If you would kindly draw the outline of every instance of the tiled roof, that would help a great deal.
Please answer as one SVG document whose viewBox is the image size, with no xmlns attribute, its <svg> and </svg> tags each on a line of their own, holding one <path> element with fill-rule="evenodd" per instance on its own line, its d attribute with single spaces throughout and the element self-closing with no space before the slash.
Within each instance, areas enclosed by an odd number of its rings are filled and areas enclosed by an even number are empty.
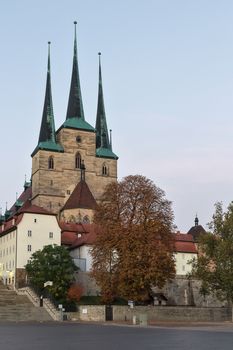
<svg viewBox="0 0 233 350">
<path fill-rule="evenodd" d="M 24 214 L 20 214 L 20 215 L 15 216 L 10 219 L 2 224 L 1 226 L 0 224 L 0 235 L 3 235 L 15 229 L 22 219 L 23 215 Z"/>
<path fill-rule="evenodd" d="M 73 243 L 71 247 L 71 249 L 74 249 L 83 245 L 92 245 L 94 242 L 96 238 L 97 232 L 97 226 L 93 224 L 85 224 L 85 228 L 87 232 L 81 235 L 83 236 L 79 237 L 76 237 L 76 239 Z"/>
<path fill-rule="evenodd" d="M 189 242 L 193 242 L 194 240 L 193 241 L 193 236 L 189 234 L 175 233 L 175 241 L 180 241 Z"/>
<path fill-rule="evenodd" d="M 197 253 L 197 250 L 195 244 L 193 242 L 183 241 L 175 241 L 175 252 L 190 253 Z"/>
<path fill-rule="evenodd" d="M 18 210 L 17 214 L 20 213 L 30 213 L 39 214 L 52 215 L 56 216 L 56 214 L 52 213 L 41 207 L 34 205 L 32 205 L 30 200 L 27 200 L 22 207 Z"/>
<path fill-rule="evenodd" d="M 61 235 L 61 244 L 66 245 L 67 245 L 71 246 L 73 243 L 77 238 L 77 234 L 76 232 L 64 231 L 63 231 Z"/>
<path fill-rule="evenodd" d="M 96 202 L 88 186 L 84 180 L 81 180 L 77 185 L 65 204 L 62 210 L 73 209 L 81 208 L 90 209 L 95 209 L 96 207 Z"/>
<path fill-rule="evenodd" d="M 84 224 L 80 223 L 68 223 L 61 221 L 60 220 L 59 225 L 60 227 L 62 232 L 64 231 L 73 232 L 77 232 L 81 233 L 86 232 L 84 228 Z"/>
</svg>

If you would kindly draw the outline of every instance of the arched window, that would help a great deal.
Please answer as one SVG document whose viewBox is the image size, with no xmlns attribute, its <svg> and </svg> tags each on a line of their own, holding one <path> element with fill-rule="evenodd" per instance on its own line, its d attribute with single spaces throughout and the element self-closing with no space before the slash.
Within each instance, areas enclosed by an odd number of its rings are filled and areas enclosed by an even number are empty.
<svg viewBox="0 0 233 350">
<path fill-rule="evenodd" d="M 88 216 L 89 215 L 85 215 L 83 218 L 83 223 L 89 224 L 90 222 L 90 220 Z"/>
<path fill-rule="evenodd" d="M 81 158 L 81 154 L 78 152 L 75 157 L 75 168 L 77 169 L 81 169 L 81 165 L 82 161 Z"/>
<path fill-rule="evenodd" d="M 51 155 L 48 160 L 48 169 L 54 169 L 54 159 Z"/>
<path fill-rule="evenodd" d="M 108 174 L 108 170 L 106 164 L 104 163 L 102 167 L 102 174 L 103 176 L 107 176 Z"/>
</svg>

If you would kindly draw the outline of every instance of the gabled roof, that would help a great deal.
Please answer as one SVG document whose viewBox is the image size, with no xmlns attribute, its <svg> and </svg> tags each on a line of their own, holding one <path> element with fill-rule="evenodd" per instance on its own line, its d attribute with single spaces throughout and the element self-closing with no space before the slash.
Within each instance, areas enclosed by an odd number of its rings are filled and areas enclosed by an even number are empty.
<svg viewBox="0 0 233 350">
<path fill-rule="evenodd" d="M 175 252 L 190 253 L 197 253 L 197 250 L 194 241 L 193 236 L 189 234 L 175 233 L 174 238 L 175 238 L 174 247 Z"/>
<path fill-rule="evenodd" d="M 62 211 L 69 209 L 76 209 L 80 208 L 91 209 L 95 209 L 97 204 L 88 186 L 84 180 L 81 180 L 77 185 L 65 204 L 62 209 Z"/>
<path fill-rule="evenodd" d="M 174 248 L 175 252 L 190 253 L 197 253 L 197 250 L 194 242 L 184 241 L 175 241 Z"/>
<path fill-rule="evenodd" d="M 45 209 L 36 205 L 32 205 L 30 200 L 27 200 L 22 207 L 18 210 L 17 214 L 25 213 L 42 214 L 47 215 L 51 215 L 55 216 L 57 215 L 53 213 L 48 211 Z"/>
</svg>

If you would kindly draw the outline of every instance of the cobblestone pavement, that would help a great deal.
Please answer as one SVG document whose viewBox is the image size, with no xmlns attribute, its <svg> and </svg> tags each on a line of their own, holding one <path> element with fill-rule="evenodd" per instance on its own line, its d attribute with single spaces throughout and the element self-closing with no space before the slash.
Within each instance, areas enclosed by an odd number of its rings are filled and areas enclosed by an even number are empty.
<svg viewBox="0 0 233 350">
<path fill-rule="evenodd" d="M 186 327 L 183 325 L 174 325 L 171 327 L 165 324 L 157 326 L 142 327 L 137 326 L 106 324 L 86 324 L 63 322 L 65 323 L 49 323 L 0 323 L 0 350 L 11 350 L 95 350 L 148 350 L 152 349 L 167 350 L 210 350 L 232 350 L 233 346 L 233 324 L 193 325 Z"/>
</svg>

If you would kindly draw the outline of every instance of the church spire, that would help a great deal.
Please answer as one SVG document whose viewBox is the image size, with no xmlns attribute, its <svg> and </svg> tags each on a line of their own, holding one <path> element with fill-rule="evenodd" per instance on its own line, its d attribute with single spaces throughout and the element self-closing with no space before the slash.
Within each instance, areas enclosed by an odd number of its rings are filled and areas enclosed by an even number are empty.
<svg viewBox="0 0 233 350">
<path fill-rule="evenodd" d="M 47 74 L 46 87 L 44 105 L 41 125 L 39 137 L 38 144 L 36 148 L 32 154 L 32 156 L 40 149 L 44 149 L 48 150 L 61 152 L 63 149 L 56 141 L 55 127 L 54 118 L 52 98 L 51 82 L 50 61 L 50 42 L 48 42 L 48 53 Z"/>
<path fill-rule="evenodd" d="M 102 148 L 111 149 L 109 139 L 107 125 L 105 111 L 104 101 L 103 92 L 102 82 L 101 61 L 101 54 L 100 52 L 98 53 L 99 57 L 99 76 L 98 97 L 97 109 L 96 124 L 96 148 Z"/>
<path fill-rule="evenodd" d="M 55 132 L 54 117 L 53 108 L 52 97 L 51 84 L 50 63 L 50 42 L 48 42 L 48 55 L 47 74 L 46 89 L 45 96 L 42 120 L 39 138 L 39 142 L 50 141 L 55 142 Z"/>
<path fill-rule="evenodd" d="M 82 99 L 80 82 L 78 65 L 77 44 L 77 40 L 76 27 L 77 23 L 75 20 L 74 25 L 74 44 L 73 59 L 73 63 L 71 81 L 69 96 L 68 105 L 67 109 L 66 120 L 62 126 L 65 127 L 85 130 L 94 132 L 94 128 L 90 124 L 85 121 Z"/>
<path fill-rule="evenodd" d="M 101 54 L 100 52 L 98 53 L 99 57 L 99 74 L 98 95 L 97 109 L 96 122 L 96 142 L 97 156 L 101 156 L 109 158 L 116 158 L 117 160 L 117 156 L 112 152 L 112 147 L 111 143 L 109 139 L 107 124 L 105 110 L 104 101 L 103 90 L 102 81 L 101 60 Z"/>
<path fill-rule="evenodd" d="M 74 42 L 73 64 L 71 81 L 69 97 L 67 112 L 66 119 L 77 118 L 79 118 L 85 121 L 82 99 L 80 83 L 79 74 L 78 64 L 77 51 L 77 43 L 76 26 L 77 22 L 75 20 L 74 25 L 75 25 Z"/>
</svg>

